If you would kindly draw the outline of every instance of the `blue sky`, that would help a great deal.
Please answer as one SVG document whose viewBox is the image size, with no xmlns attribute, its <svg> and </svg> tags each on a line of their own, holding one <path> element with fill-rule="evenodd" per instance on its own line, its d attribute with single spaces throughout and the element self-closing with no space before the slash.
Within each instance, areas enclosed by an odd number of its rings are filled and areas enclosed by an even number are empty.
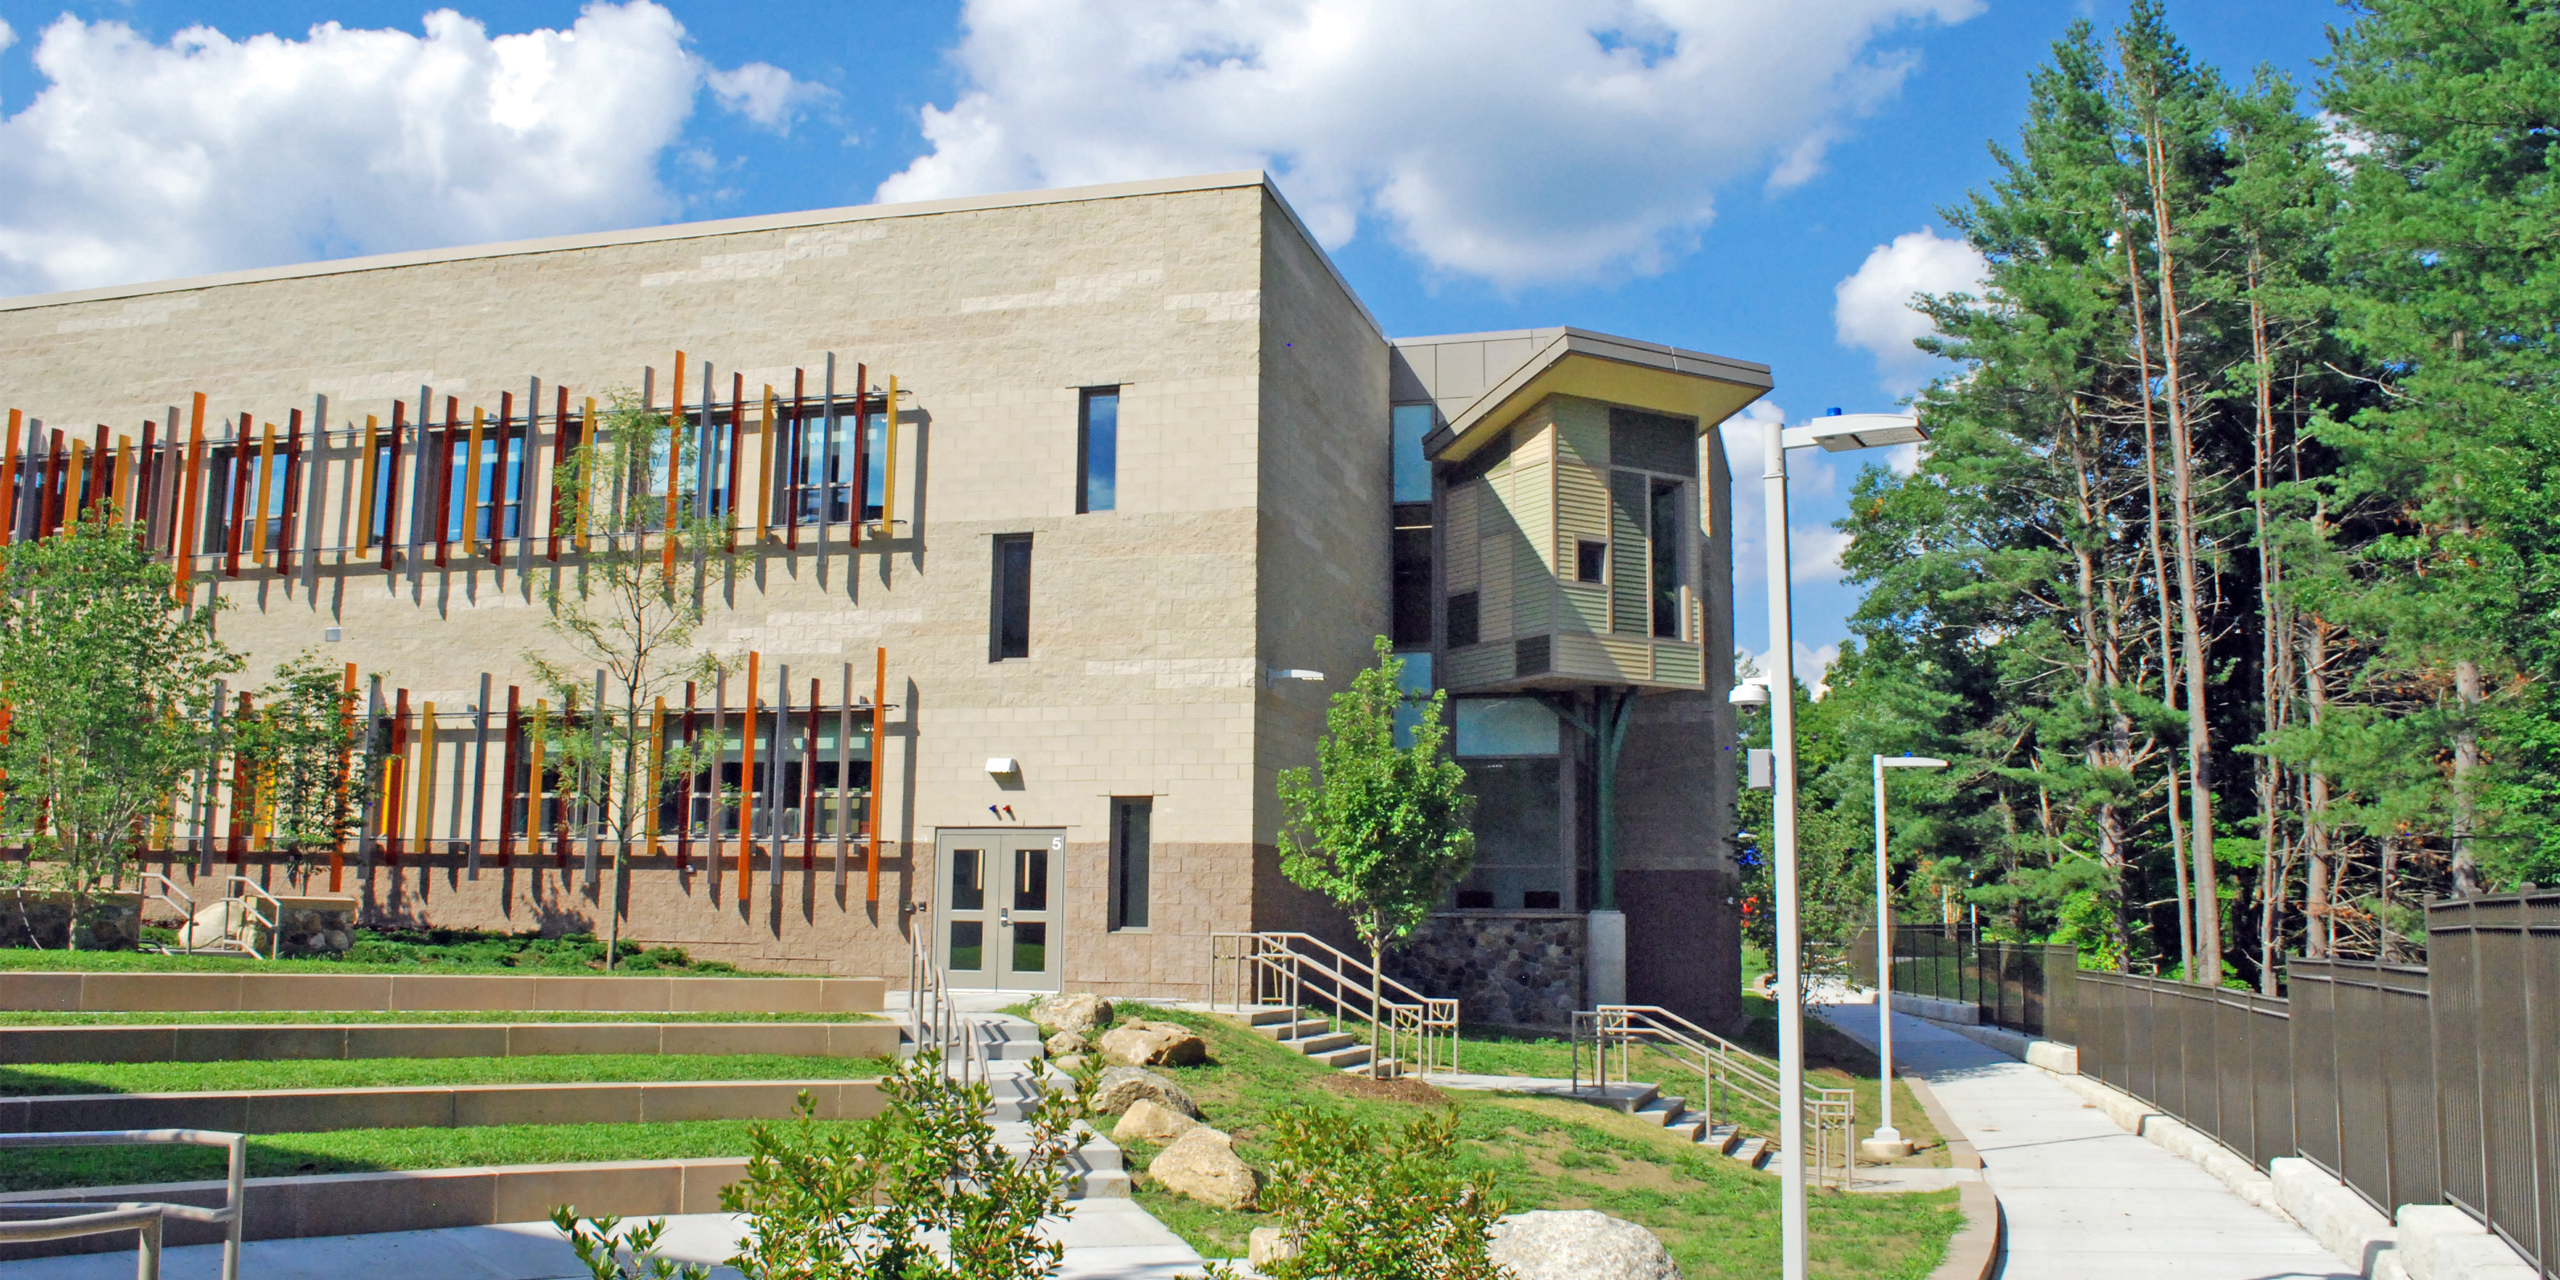
<svg viewBox="0 0 2560 1280">
<path fill-rule="evenodd" d="M 2014 137 L 2028 73 L 2073 17 L 2112 18 L 2115 6 L 2012 0 L 1797 0 L 1769 5 L 1632 0 L 1276 1 L 1253 20 L 1188 0 L 692 4 L 588 14 L 585 70 L 557 56 L 549 85 L 501 111 L 503 128 L 406 99 L 397 87 L 511 63 L 503 38 L 581 23 L 577 4 L 496 2 L 458 6 L 486 35 L 449 23 L 428 40 L 418 3 L 194 0 L 53 4 L 0 0 L 0 293 L 580 229 L 855 204 L 890 195 L 997 189 L 1270 163 L 1373 312 L 1397 335 L 1571 323 L 1768 363 L 1788 416 L 1887 408 L 1929 370 L 1842 341 L 1838 286 L 1868 266 L 1869 302 L 1956 267 L 1934 211 L 1989 178 L 1986 142 Z M 2265 62 L 2309 85 L 2341 9 L 2321 0 L 2173 3 L 2170 19 L 2199 55 L 2237 78 Z M 1853 470 L 1813 458 L 1796 485 L 1798 638 L 1815 651 L 1837 641 L 1855 595 L 1821 567 Z M 1755 536 L 1739 553 L 1738 640 L 1758 651 L 1766 634 Z M 1277 83 L 1253 98 L 1198 68 L 1221 57 Z M 1614 89 L 1549 101 L 1532 87 L 1549 79 L 1606 78 Z M 1369 51 L 1364 62 L 1300 39 L 1330 21 Z M 196 24 L 260 46 L 172 49 L 171 39 Z M 407 37 L 312 38 L 323 22 Z"/>
</svg>

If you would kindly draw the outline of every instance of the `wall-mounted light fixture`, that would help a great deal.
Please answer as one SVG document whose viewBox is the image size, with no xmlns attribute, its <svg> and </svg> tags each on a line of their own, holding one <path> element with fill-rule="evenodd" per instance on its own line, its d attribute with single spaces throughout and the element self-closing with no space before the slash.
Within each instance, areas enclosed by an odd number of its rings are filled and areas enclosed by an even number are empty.
<svg viewBox="0 0 2560 1280">
<path fill-rule="evenodd" d="M 1266 671 L 1265 682 L 1266 686 L 1276 688 L 1284 682 L 1304 682 L 1321 683 L 1326 679 L 1325 672 L 1309 669 L 1285 668 L 1271 668 Z"/>
<path fill-rule="evenodd" d="M 1018 763 L 1013 757 L 991 757 L 986 760 L 985 769 L 989 775 L 999 777 L 1014 775 L 1020 771 Z"/>
</svg>

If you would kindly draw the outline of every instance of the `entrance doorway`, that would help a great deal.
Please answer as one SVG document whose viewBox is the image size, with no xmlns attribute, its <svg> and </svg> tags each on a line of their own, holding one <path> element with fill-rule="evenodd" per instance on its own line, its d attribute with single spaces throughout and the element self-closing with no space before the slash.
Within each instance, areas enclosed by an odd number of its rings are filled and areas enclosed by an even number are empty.
<svg viewBox="0 0 2560 1280">
<path fill-rule="evenodd" d="M 936 953 L 951 987 L 1059 991 L 1063 926 L 1063 830 L 1014 828 L 987 830 L 942 830 L 936 836 L 942 882 L 936 898 Z"/>
</svg>

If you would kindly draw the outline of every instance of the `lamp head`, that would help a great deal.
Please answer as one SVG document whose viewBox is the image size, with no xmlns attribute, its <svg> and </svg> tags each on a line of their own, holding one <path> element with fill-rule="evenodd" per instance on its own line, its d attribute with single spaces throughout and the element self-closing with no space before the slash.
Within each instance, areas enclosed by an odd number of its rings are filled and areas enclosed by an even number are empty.
<svg viewBox="0 0 2560 1280">
<path fill-rule="evenodd" d="M 1948 767 L 1949 762 L 1941 759 L 1906 755 L 1898 757 L 1879 756 L 1875 758 L 1882 768 L 1912 768 L 1935 769 Z"/>
<path fill-rule="evenodd" d="M 1866 414 L 1834 414 L 1815 419 L 1810 425 L 1785 428 L 1782 444 L 1788 448 L 1819 446 L 1830 453 L 1926 441 L 1928 435 L 1917 417 L 1909 414 L 1870 413 Z"/>
</svg>

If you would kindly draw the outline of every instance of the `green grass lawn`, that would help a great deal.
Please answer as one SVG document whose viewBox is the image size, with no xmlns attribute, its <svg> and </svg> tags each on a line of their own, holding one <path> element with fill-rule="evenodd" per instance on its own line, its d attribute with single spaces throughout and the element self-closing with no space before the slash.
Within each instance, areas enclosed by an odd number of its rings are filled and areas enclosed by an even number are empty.
<svg viewBox="0 0 2560 1280">
<path fill-rule="evenodd" d="M 887 1074 L 891 1060 L 777 1056 L 568 1055 L 543 1057 L 198 1062 L 0 1066 L 0 1097 L 103 1093 L 158 1093 L 280 1089 L 334 1089 L 450 1085 L 810 1079 L 863 1080 Z"/>
<path fill-rule="evenodd" d="M 16 947 L 0 948 L 0 971 L 378 973 L 603 975 L 606 943 L 586 933 L 551 937 L 464 930 L 358 930 L 344 957 L 261 960 L 244 956 L 162 955 L 155 951 L 75 951 Z M 796 976 L 750 973 L 723 962 L 694 960 L 681 948 L 647 948 L 625 941 L 616 952 L 615 973 L 636 976 Z M 165 942 L 175 937 L 169 930 L 152 928 L 145 935 Z"/>
<path fill-rule="evenodd" d="M 1453 1092 L 1469 1165 L 1490 1170 L 1510 1209 L 1593 1208 L 1644 1224 L 1662 1238 L 1689 1280 L 1760 1278 L 1778 1271 L 1777 1180 L 1689 1144 L 1654 1125 L 1569 1100 Z M 1239 1154 L 1250 1163 L 1275 1111 L 1303 1106 L 1350 1112 L 1369 1120 L 1399 1122 L 1418 1113 L 1420 1104 L 1345 1095 L 1348 1079 L 1233 1024 L 1203 1015 L 1161 1009 L 1148 1015 L 1199 1027 L 1210 1042 L 1213 1062 L 1201 1067 L 1166 1069 L 1200 1102 L 1209 1122 L 1237 1137 Z M 1951 1192 L 1893 1196 L 1816 1193 L 1811 1210 L 1814 1274 L 1843 1277 L 1924 1277 L 1934 1267 L 1961 1221 Z M 1165 1192 L 1140 1176 L 1136 1196 L 1145 1207 L 1208 1256 L 1241 1256 L 1253 1226 L 1277 1225 L 1265 1215 L 1217 1210 Z M 1161 1148 L 1126 1143 L 1131 1167 L 1141 1170 Z"/>
<path fill-rule="evenodd" d="M 465 1011 L 447 1010 L 393 1011 L 370 1010 L 172 1011 L 79 1012 L 0 1010 L 0 1026 L 132 1025 L 208 1024 L 212 1025 L 469 1024 L 505 1023 L 688 1022 L 742 1023 L 765 1022 L 814 1023 L 854 1023 L 879 1021 L 875 1015 L 854 1013 L 688 1012 L 609 1012 L 508 1010 Z"/>
<path fill-rule="evenodd" d="M 749 1120 L 664 1123 L 544 1125 L 360 1130 L 252 1137 L 248 1145 L 248 1175 L 258 1177 L 536 1163 L 635 1160 L 746 1155 Z M 0 1166 L 0 1192 L 220 1179 L 226 1155 L 219 1147 L 111 1147 L 107 1148 L 39 1148 L 14 1151 Z"/>
</svg>

